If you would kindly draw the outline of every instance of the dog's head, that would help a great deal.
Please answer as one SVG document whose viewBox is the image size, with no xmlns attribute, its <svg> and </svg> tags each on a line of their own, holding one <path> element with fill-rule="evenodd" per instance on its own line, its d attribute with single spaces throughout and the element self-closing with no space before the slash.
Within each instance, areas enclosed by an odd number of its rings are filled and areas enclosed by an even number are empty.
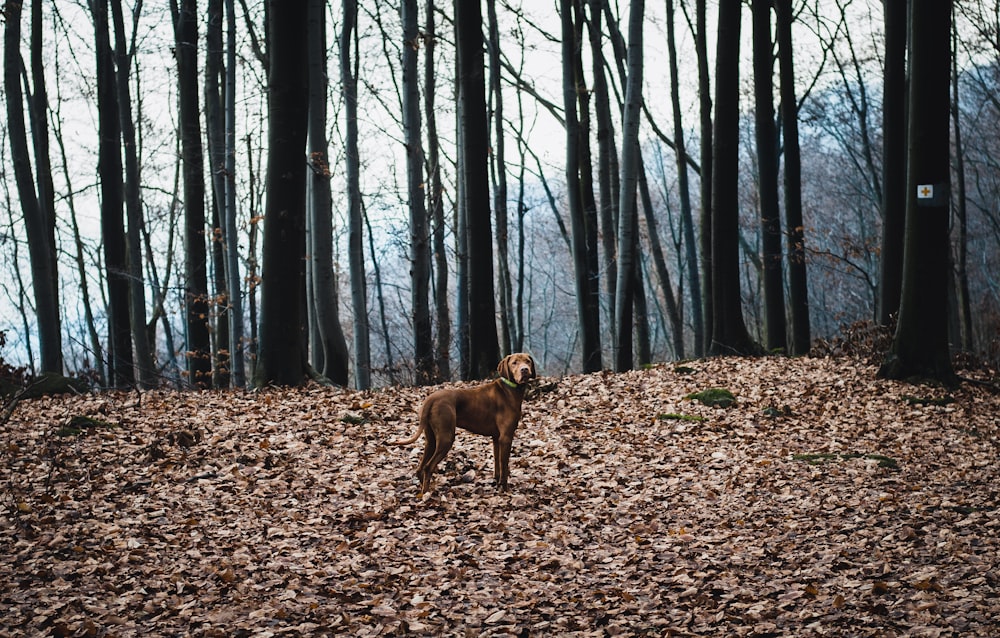
<svg viewBox="0 0 1000 638">
<path fill-rule="evenodd" d="M 524 353 L 516 353 L 506 356 L 499 364 L 497 370 L 500 377 L 507 379 L 518 385 L 525 384 L 536 376 L 535 365 L 531 355 Z"/>
</svg>

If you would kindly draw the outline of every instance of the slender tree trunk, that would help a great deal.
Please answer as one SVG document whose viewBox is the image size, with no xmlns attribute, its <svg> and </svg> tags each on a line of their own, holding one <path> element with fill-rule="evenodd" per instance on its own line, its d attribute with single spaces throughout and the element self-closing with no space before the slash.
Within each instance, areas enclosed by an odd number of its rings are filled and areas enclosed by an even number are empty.
<svg viewBox="0 0 1000 638">
<path fill-rule="evenodd" d="M 653 258 L 657 275 L 660 281 L 671 329 L 672 347 L 676 359 L 683 359 L 685 355 L 683 331 L 683 322 L 680 308 L 673 290 L 670 276 L 660 239 L 647 180 L 644 162 L 640 162 L 639 185 L 651 254 Z"/>
<path fill-rule="evenodd" d="M 778 42 L 780 77 L 780 108 L 784 146 L 784 190 L 787 231 L 788 259 L 789 309 L 792 326 L 791 335 L 791 355 L 807 355 L 811 347 L 811 334 L 809 310 L 804 224 L 802 214 L 801 185 L 801 162 L 798 123 L 798 105 L 795 92 L 792 39 L 792 23 L 793 17 L 791 0 L 775 0 L 776 24 L 776 38 Z"/>
<path fill-rule="evenodd" d="M 595 113 L 597 121 L 599 216 L 600 223 L 602 248 L 604 255 L 603 263 L 607 293 L 611 300 L 615 299 L 617 279 L 617 208 L 620 192 L 618 153 L 615 142 L 615 135 L 603 48 L 602 18 L 606 5 L 605 0 L 586 0 L 591 13 L 588 24 L 594 79 L 593 86 Z M 608 332 L 614 334 L 614 313 L 612 309 Z"/>
<path fill-rule="evenodd" d="M 581 137 L 579 129 L 577 85 L 578 72 L 577 65 L 578 31 L 576 27 L 577 20 L 582 20 L 579 10 L 579 3 L 573 0 L 562 0 L 560 4 L 562 32 L 563 96 L 565 110 L 567 142 L 566 153 L 567 196 L 571 223 L 571 235 L 578 319 L 578 324 L 582 337 L 582 367 L 584 372 L 598 371 L 602 368 L 599 319 L 599 299 L 592 294 L 593 288 L 590 282 L 587 231 L 580 176 L 580 149 Z"/>
<path fill-rule="evenodd" d="M 949 263 L 949 201 L 950 165 L 949 129 L 951 0 L 912 0 L 909 33 L 911 42 L 921 44 L 911 48 L 909 66 L 910 85 L 908 98 L 906 230 L 903 260 L 903 278 L 898 322 L 891 348 L 879 374 L 885 378 L 903 379 L 915 376 L 935 379 L 950 386 L 958 383 L 951 364 L 948 339 L 948 283 L 951 278 Z"/>
<path fill-rule="evenodd" d="M 899 309 L 903 272 L 904 232 L 906 220 L 906 148 L 907 92 L 906 65 L 908 0 L 884 0 L 885 54 L 883 81 L 883 144 L 882 245 L 880 250 L 878 293 L 876 305 L 876 319 L 881 325 L 888 326 Z"/>
<path fill-rule="evenodd" d="M 622 164 L 621 171 L 621 195 L 619 203 L 619 264 L 615 303 L 615 324 L 617 333 L 615 360 L 615 369 L 620 372 L 631 369 L 633 365 L 633 352 L 632 341 L 635 270 L 638 266 L 637 245 L 636 195 L 640 161 L 638 141 L 639 123 L 641 112 L 643 65 L 642 55 L 644 8 L 644 0 L 631 0 L 630 5 L 628 49 L 628 74 L 623 121 Z"/>
<path fill-rule="evenodd" d="M 307 204 L 310 231 L 310 249 L 311 277 L 309 293 L 314 310 L 319 340 L 313 342 L 313 350 L 317 362 L 322 362 L 319 372 L 338 385 L 347 386 L 349 382 L 349 358 L 346 339 L 340 323 L 338 290 L 334 271 L 330 158 L 326 131 L 328 94 L 326 42 L 326 2 L 322 0 L 309 0 L 308 34 L 309 58 L 309 101 L 307 157 L 311 168 L 307 175 L 309 197 Z"/>
<path fill-rule="evenodd" d="M 226 262 L 226 277 L 228 288 L 228 302 L 230 366 L 232 383 L 235 387 L 246 387 L 245 341 L 242 302 L 242 280 L 239 269 L 239 250 L 235 180 L 236 139 L 235 134 L 236 102 L 236 18 L 233 0 L 226 0 L 227 32 L 226 59 L 225 110 L 225 191 L 224 239 Z"/>
<path fill-rule="evenodd" d="M 364 260 L 363 225 L 360 196 L 360 159 L 358 154 L 357 59 L 352 59 L 352 49 L 357 53 L 355 48 L 357 7 L 357 0 L 344 0 L 340 49 L 340 66 L 342 89 L 344 94 L 346 127 L 346 171 L 348 200 L 349 256 L 352 301 L 354 318 L 355 386 L 359 389 L 368 389 L 371 384 L 370 332 L 367 305 L 367 285 Z"/>
<path fill-rule="evenodd" d="M 760 348 L 752 342 L 743 319 L 739 266 L 739 212 L 738 189 L 739 151 L 739 52 L 741 17 L 741 3 L 736 0 L 725 0 L 719 4 L 716 74 L 715 125 L 713 135 L 712 206 L 712 269 L 713 317 L 712 344 L 707 353 L 713 355 L 752 354 Z"/>
<path fill-rule="evenodd" d="M 403 121 L 407 162 L 407 183 L 410 219 L 411 295 L 411 307 L 414 335 L 414 351 L 416 382 L 421 385 L 431 383 L 434 377 L 434 359 L 433 336 L 430 308 L 431 242 L 425 198 L 424 156 L 422 138 L 417 54 L 421 43 L 418 25 L 418 0 L 402 0 L 401 15 L 403 26 L 402 66 L 403 80 Z"/>
<path fill-rule="evenodd" d="M 270 4 L 268 30 L 269 54 L 267 198 L 265 207 L 259 354 L 254 379 L 257 388 L 267 385 L 298 386 L 305 378 L 306 364 L 303 346 L 302 285 L 302 266 L 305 255 L 305 149 L 308 111 L 307 40 L 303 35 L 307 28 L 307 7 L 304 3 L 278 4 L 278 0 L 268 0 Z"/>
<path fill-rule="evenodd" d="M 695 353 L 699 356 L 703 355 L 704 334 L 703 305 L 698 263 L 698 248 L 695 236 L 688 175 L 687 150 L 683 126 L 680 99 L 680 82 L 676 49 L 674 0 L 666 0 L 668 61 L 670 71 L 671 103 L 674 125 L 674 138 L 681 220 L 684 240 L 689 292 L 691 299 L 691 319 L 693 326 Z M 674 336 L 675 355 L 679 358 L 684 358 L 683 334 Z"/>
<path fill-rule="evenodd" d="M 706 0 L 696 0 L 696 29 L 695 40 L 698 71 L 700 134 L 700 164 L 701 168 L 700 199 L 701 210 L 700 225 L 701 267 L 703 302 L 703 341 L 700 352 L 706 355 L 710 350 L 713 342 L 714 314 L 713 244 L 713 218 L 714 204 L 712 196 L 714 175 L 713 106 L 710 83 L 707 47 L 708 36 L 706 10 Z"/>
<path fill-rule="evenodd" d="M 759 211 L 760 215 L 762 252 L 765 337 L 767 351 L 787 351 L 782 244 L 778 188 L 778 144 L 773 102 L 773 63 L 771 29 L 770 0 L 753 0 L 752 7 L 753 16 L 752 23 L 756 143 L 758 166 Z"/>
<path fill-rule="evenodd" d="M 185 275 L 185 311 L 187 342 L 187 369 L 189 382 L 198 387 L 208 387 L 212 380 L 212 364 L 208 322 L 209 310 L 207 279 L 207 263 L 204 172 L 198 97 L 197 0 L 181 0 L 180 8 L 172 1 L 175 32 L 175 48 L 178 71 L 178 95 L 183 181 Z"/>
<path fill-rule="evenodd" d="M 41 372 L 63 373 L 63 366 L 55 247 L 54 242 L 54 212 L 46 209 L 52 204 L 50 196 L 46 194 L 46 181 L 42 180 L 39 195 L 35 190 L 24 118 L 24 103 L 20 80 L 22 62 L 20 54 L 21 22 L 21 2 L 6 4 L 4 46 L 4 86 L 6 94 L 8 136 L 11 148 L 11 158 L 28 241 L 41 361 Z M 35 110 L 42 115 L 39 127 L 45 126 L 47 108 L 41 68 L 34 68 L 36 87 Z M 35 156 L 39 171 L 44 167 L 40 164 L 48 161 L 47 138 L 43 141 L 41 127 L 35 137 L 35 150 L 44 154 Z M 40 35 L 40 8 L 33 12 L 33 21 L 39 24 L 32 29 L 33 65 L 37 66 L 34 49 L 41 46 Z M 43 95 L 36 94 L 40 88 Z"/>
<path fill-rule="evenodd" d="M 425 50 L 424 85 L 424 107 L 427 124 L 428 154 L 428 170 L 430 191 L 427 195 L 432 226 L 433 250 L 435 265 L 435 311 L 437 322 L 437 346 L 435 356 L 436 367 L 434 380 L 445 380 L 451 377 L 450 351 L 451 341 L 451 323 L 448 301 L 449 277 L 445 238 L 446 223 L 444 212 L 439 147 L 435 109 L 436 75 L 434 64 L 434 52 L 437 46 L 434 14 L 435 10 L 434 0 L 427 0 L 425 15 L 426 21 L 424 35 Z"/>
<path fill-rule="evenodd" d="M 953 55 L 952 62 L 952 103 L 953 129 L 955 137 L 955 178 L 956 182 L 955 215 L 958 235 L 955 247 L 957 253 L 955 267 L 956 290 L 959 313 L 959 331 L 961 346 L 966 352 L 974 352 L 970 291 L 967 262 L 968 258 L 968 220 L 966 194 L 964 144 L 962 135 L 960 101 L 960 78 L 957 62 L 957 56 Z M 953 24 L 952 43 L 952 51 L 956 50 L 958 35 Z"/>
<path fill-rule="evenodd" d="M 109 328 L 111 381 L 117 388 L 135 384 L 130 324 L 130 313 L 127 253 L 123 214 L 124 198 L 122 177 L 121 136 L 118 99 L 116 94 L 114 64 L 109 35 L 108 0 L 96 0 L 92 4 L 96 39 L 97 71 L 97 97 L 99 116 L 99 147 L 98 172 L 101 183 L 101 222 L 109 296 L 108 322 Z"/>
<path fill-rule="evenodd" d="M 495 369 L 499 356 L 499 345 L 497 337 L 491 220 L 489 198 L 489 182 L 487 173 L 489 145 L 486 107 L 481 8 L 479 2 L 459 2 L 454 5 L 459 65 L 459 98 L 462 114 L 463 180 L 468 222 L 469 298 L 469 350 L 471 375 L 478 379 L 488 377 Z"/>
<path fill-rule="evenodd" d="M 127 225 L 126 242 L 129 286 L 129 312 L 139 385 L 148 388 L 155 386 L 156 380 L 152 348 L 146 330 L 146 314 L 145 287 L 142 264 L 142 217 L 138 149 L 134 122 L 131 111 L 130 81 L 131 59 L 124 31 L 124 19 L 120 0 L 113 0 L 110 4 L 113 19 L 114 39 L 114 54 L 117 67 L 116 80 L 116 90 L 124 156 L 124 197 Z M 141 1 L 135 7 L 136 17 L 141 8 Z"/>
</svg>

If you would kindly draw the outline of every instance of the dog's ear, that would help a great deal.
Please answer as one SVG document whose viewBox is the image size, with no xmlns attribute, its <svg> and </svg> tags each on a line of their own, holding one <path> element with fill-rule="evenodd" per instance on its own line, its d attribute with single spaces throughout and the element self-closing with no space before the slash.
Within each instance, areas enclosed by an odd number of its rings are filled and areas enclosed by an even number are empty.
<svg viewBox="0 0 1000 638">
<path fill-rule="evenodd" d="M 497 367 L 497 372 L 500 377 L 507 378 L 509 379 L 511 376 L 510 363 L 510 354 L 502 359 L 499 363 Z"/>
<path fill-rule="evenodd" d="M 530 364 L 531 374 L 532 378 L 536 378 L 537 376 L 536 366 L 533 358 L 531 355 L 527 355 Z"/>
</svg>

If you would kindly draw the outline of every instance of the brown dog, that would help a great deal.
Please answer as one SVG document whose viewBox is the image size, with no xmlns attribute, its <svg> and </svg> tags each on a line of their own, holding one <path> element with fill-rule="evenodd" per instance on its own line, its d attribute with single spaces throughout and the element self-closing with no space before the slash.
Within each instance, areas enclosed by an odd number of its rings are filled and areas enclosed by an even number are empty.
<svg viewBox="0 0 1000 638">
<path fill-rule="evenodd" d="M 521 416 L 521 407 L 527 383 L 536 376 L 534 361 L 529 354 L 517 353 L 505 357 L 497 367 L 499 378 L 488 384 L 466 389 L 443 389 L 433 393 L 424 400 L 420 412 L 418 429 L 412 437 L 406 440 L 389 442 L 393 445 L 407 445 L 416 441 L 423 432 L 425 436 L 424 452 L 417 471 L 421 492 L 430 490 L 432 474 L 453 445 L 457 427 L 492 438 L 494 451 L 494 479 L 499 489 L 506 489 L 509 476 L 509 459 L 513 437 Z"/>
</svg>

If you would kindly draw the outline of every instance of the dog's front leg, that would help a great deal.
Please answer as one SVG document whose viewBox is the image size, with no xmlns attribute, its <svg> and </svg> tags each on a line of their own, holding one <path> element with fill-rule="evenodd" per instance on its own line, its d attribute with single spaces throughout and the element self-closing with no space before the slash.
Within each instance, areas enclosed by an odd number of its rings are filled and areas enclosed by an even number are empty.
<svg viewBox="0 0 1000 638">
<path fill-rule="evenodd" d="M 509 468 L 509 461 L 512 444 L 512 436 L 506 436 L 502 435 L 494 440 L 495 474 L 495 481 L 499 490 L 504 491 L 508 490 Z"/>
</svg>

